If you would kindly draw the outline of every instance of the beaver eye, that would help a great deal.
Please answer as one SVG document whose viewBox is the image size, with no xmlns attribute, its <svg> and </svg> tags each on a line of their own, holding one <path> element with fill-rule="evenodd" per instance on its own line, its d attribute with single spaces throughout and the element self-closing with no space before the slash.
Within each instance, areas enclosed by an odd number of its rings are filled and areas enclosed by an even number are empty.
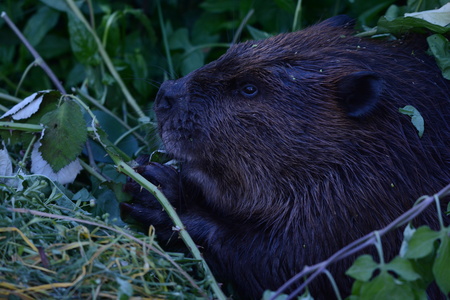
<svg viewBox="0 0 450 300">
<path fill-rule="evenodd" d="M 258 91 L 258 89 L 255 85 L 251 84 L 245 84 L 240 90 L 240 92 L 243 96 L 248 97 L 253 97 L 257 95 Z"/>
</svg>

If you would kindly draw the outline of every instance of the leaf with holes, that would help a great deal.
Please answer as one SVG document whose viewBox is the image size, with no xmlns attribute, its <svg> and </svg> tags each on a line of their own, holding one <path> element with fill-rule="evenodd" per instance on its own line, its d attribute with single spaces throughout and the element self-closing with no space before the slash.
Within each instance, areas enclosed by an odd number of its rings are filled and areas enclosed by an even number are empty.
<svg viewBox="0 0 450 300">
<path fill-rule="evenodd" d="M 57 172 L 76 159 L 81 152 L 83 145 L 87 138 L 87 128 L 81 110 L 75 102 L 69 100 L 62 103 L 57 109 L 46 114 L 41 118 L 41 122 L 45 127 L 44 134 L 40 142 L 39 152 L 41 153 L 44 160 L 49 163 L 53 170 Z"/>
</svg>

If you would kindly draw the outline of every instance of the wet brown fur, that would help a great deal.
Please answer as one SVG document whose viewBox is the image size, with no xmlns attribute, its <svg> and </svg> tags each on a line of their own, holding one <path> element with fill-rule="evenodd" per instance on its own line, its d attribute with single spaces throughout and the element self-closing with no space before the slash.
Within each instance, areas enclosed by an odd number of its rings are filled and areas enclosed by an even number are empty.
<svg viewBox="0 0 450 300">
<path fill-rule="evenodd" d="M 251 41 L 235 45 L 219 59 L 176 81 L 169 81 L 162 85 L 155 107 L 161 134 L 166 150 L 182 163 L 181 184 L 176 183 L 179 175 L 155 165 L 140 170 L 168 190 L 178 190 L 171 198 L 179 208 L 180 215 L 192 237 L 201 246 L 206 260 L 220 280 L 232 282 L 243 298 L 259 298 L 265 289 L 276 289 L 305 266 L 320 262 L 347 244 L 369 232 L 383 227 L 411 207 L 418 196 L 436 192 L 450 181 L 450 83 L 443 78 L 432 57 L 426 54 L 427 45 L 412 37 L 392 42 L 355 37 L 350 24 L 335 18 L 298 32 L 279 35 L 262 41 Z M 342 95 L 347 86 L 341 82 L 360 72 L 376 77 L 374 90 L 367 92 L 376 97 L 376 102 L 358 116 L 350 116 L 349 108 Z M 131 205 L 125 205 L 122 211 L 147 225 L 154 224 L 162 241 L 172 236 L 170 222 L 159 209 L 147 209 L 138 214 Z M 425 119 L 425 134 L 420 139 L 409 117 L 397 111 L 405 105 L 414 105 Z M 400 232 L 384 240 L 386 254 L 390 258 L 398 252 L 401 239 Z M 331 291 L 326 279 L 314 282 L 313 291 L 318 299 L 329 299 Z M 342 277 L 343 265 L 337 264 L 331 270 L 337 277 L 339 285 L 348 291 L 348 281 Z M 254 97 L 245 96 L 240 92 L 247 83 L 259 89 Z M 436 219 L 435 211 L 431 210 L 420 217 L 422 221 L 434 223 Z M 129 186 L 138 203 L 148 199 Z M 365 89 L 355 91 L 365 97 Z M 177 195 L 179 186 L 184 196 Z"/>
</svg>

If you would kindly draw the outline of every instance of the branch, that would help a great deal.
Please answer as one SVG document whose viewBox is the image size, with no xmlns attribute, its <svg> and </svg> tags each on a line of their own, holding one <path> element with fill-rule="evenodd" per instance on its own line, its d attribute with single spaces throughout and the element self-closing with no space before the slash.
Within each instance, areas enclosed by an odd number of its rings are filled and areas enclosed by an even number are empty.
<svg viewBox="0 0 450 300">
<path fill-rule="evenodd" d="M 35 59 L 35 63 L 40 66 L 49 77 L 56 87 L 62 94 L 66 94 L 66 91 L 59 81 L 55 75 L 43 59 L 28 41 L 25 37 L 15 25 L 9 18 L 6 12 L 1 12 L 1 16 L 29 51 Z"/>
</svg>

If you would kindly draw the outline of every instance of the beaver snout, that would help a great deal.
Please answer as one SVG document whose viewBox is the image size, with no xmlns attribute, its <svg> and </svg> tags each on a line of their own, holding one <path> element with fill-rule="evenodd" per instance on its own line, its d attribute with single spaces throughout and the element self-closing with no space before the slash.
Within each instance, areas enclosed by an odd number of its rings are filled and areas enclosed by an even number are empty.
<svg viewBox="0 0 450 300">
<path fill-rule="evenodd" d="M 156 112 L 165 113 L 170 113 L 170 111 L 176 107 L 178 103 L 184 102 L 186 95 L 185 83 L 183 79 L 176 80 L 169 80 L 164 82 L 161 86 L 156 98 L 155 103 L 155 108 L 154 106 Z"/>
</svg>

